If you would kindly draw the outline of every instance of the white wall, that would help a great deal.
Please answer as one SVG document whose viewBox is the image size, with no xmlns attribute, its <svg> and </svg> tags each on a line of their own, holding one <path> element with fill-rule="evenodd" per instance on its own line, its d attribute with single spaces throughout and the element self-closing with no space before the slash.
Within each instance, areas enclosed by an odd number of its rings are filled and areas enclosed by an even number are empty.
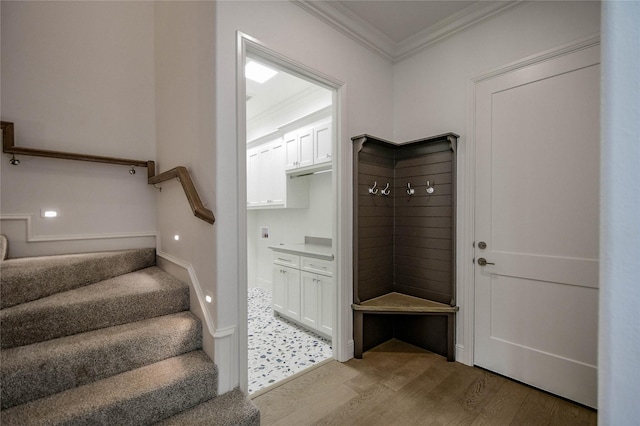
<svg viewBox="0 0 640 426">
<path fill-rule="evenodd" d="M 215 195 L 218 188 L 228 184 L 222 181 L 217 182 L 213 165 L 216 160 L 216 146 L 215 133 L 216 123 L 214 75 L 215 23 L 215 2 L 157 2 L 155 8 L 155 46 L 157 165 L 160 172 L 182 165 L 187 168 L 203 202 L 217 216 Z M 157 197 L 157 215 L 158 249 L 160 253 L 166 253 L 192 266 L 203 295 L 211 295 L 214 299 L 213 304 L 207 307 L 212 318 L 215 313 L 214 303 L 228 304 L 216 297 L 217 249 L 215 242 L 218 228 L 226 225 L 217 218 L 213 225 L 196 218 L 190 208 L 180 184 L 174 180 L 161 183 L 162 191 Z M 208 329 L 204 326 L 205 350 L 211 357 L 215 357 Z M 179 240 L 174 240 L 174 235 L 179 235 Z"/>
<path fill-rule="evenodd" d="M 526 57 L 599 32 L 600 4 L 595 1 L 543 1 L 539 2 L 524 2 L 461 33 L 449 38 L 394 66 L 394 141 L 407 141 L 448 132 L 454 132 L 462 136 L 461 141 L 463 145 L 467 121 L 467 84 L 472 78 Z"/>
<path fill-rule="evenodd" d="M 640 192 L 637 187 L 640 180 L 640 62 L 638 55 L 640 48 L 640 2 L 604 2 L 603 7 L 603 40 L 602 119 L 601 245 L 600 293 L 599 398 L 598 422 L 604 425 L 636 424 L 640 416 L 640 406 L 637 399 L 640 381 L 640 370 L 637 364 L 640 357 L 640 287 L 638 283 L 640 272 Z"/>
<path fill-rule="evenodd" d="M 232 326 L 245 319 L 238 318 L 239 247 L 245 244 L 239 240 L 239 217 L 245 201 L 240 202 L 239 195 L 245 192 L 238 185 L 238 155 L 236 129 L 236 32 L 240 31 L 258 39 L 271 49 L 346 84 L 346 94 L 344 136 L 338 143 L 342 155 L 346 157 L 352 151 L 349 137 L 366 132 L 388 138 L 392 135 L 391 96 L 392 71 L 389 63 L 339 33 L 290 2 L 276 1 L 244 2 L 224 1 L 216 3 L 216 97 L 217 101 L 216 122 L 216 173 L 217 257 L 218 298 L 226 302 L 217 306 L 216 321 L 221 326 Z M 341 285 L 349 286 L 348 282 Z"/>
<path fill-rule="evenodd" d="M 402 142 L 453 131 L 460 135 L 458 155 L 458 182 L 462 185 L 468 182 L 466 174 L 474 165 L 466 163 L 467 141 L 466 134 L 472 118 L 467 115 L 468 102 L 471 96 L 470 83 L 473 78 L 536 54 L 600 32 L 600 2 L 559 2 L 524 2 L 463 32 L 434 45 L 394 66 L 394 140 Z M 457 317 L 457 330 L 456 334 L 458 359 L 467 363 L 471 354 L 464 354 L 464 325 L 470 323 L 465 316 L 468 312 L 465 299 L 467 283 L 462 282 L 464 275 L 461 270 L 460 261 L 473 257 L 462 255 L 463 251 L 472 249 L 461 244 L 461 235 L 464 231 L 463 214 L 458 214 L 458 268 L 457 301 L 461 309 Z M 463 194 L 458 193 L 458 205 L 465 210 Z"/>
<path fill-rule="evenodd" d="M 144 2 L 25 2 L 2 1 L 1 6 L 2 59 L 1 86 L 2 120 L 15 122 L 16 145 L 38 148 L 144 160 L 155 159 L 154 70 L 153 47 L 154 28 L 153 4 Z M 125 238 L 139 235 L 153 235 L 155 231 L 155 193 L 146 183 L 146 169 L 139 169 L 135 176 L 130 176 L 127 167 L 20 156 L 21 166 L 8 165 L 9 155 L 3 154 L 0 168 L 2 181 L 1 212 L 4 218 L 12 214 L 32 219 L 2 220 L 2 232 L 9 234 L 11 257 L 32 255 L 155 245 L 155 238 Z M 40 208 L 60 209 L 60 218 L 46 220 L 40 218 Z M 28 223 L 31 242 L 27 244 L 25 237 Z"/>
<path fill-rule="evenodd" d="M 248 250 L 249 272 L 248 283 L 249 287 L 259 287 L 271 289 L 272 279 L 272 251 L 267 247 L 282 244 L 304 243 L 304 236 L 332 238 L 332 227 L 331 216 L 334 202 L 331 187 L 332 173 L 319 174 L 296 178 L 307 180 L 309 189 L 309 207 L 302 209 L 261 209 L 248 211 Z M 261 239 L 260 230 L 261 226 L 268 226 L 270 233 L 268 239 Z"/>
</svg>

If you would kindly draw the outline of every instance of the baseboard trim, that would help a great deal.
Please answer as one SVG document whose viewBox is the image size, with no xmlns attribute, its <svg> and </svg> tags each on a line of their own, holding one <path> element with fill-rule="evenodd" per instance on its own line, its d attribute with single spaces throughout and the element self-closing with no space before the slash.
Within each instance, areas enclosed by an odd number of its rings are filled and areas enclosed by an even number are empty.
<svg viewBox="0 0 640 426">
<path fill-rule="evenodd" d="M 237 344 L 238 335 L 237 337 L 236 325 L 216 330 L 214 334 L 215 343 L 214 347 L 215 361 L 218 366 L 218 393 L 223 394 L 232 390 L 238 386 L 239 377 L 238 379 Z"/>
<path fill-rule="evenodd" d="M 456 362 L 460 362 L 464 364 L 466 364 L 464 356 L 464 346 L 461 344 L 456 344 L 455 347 L 455 360 Z"/>
</svg>

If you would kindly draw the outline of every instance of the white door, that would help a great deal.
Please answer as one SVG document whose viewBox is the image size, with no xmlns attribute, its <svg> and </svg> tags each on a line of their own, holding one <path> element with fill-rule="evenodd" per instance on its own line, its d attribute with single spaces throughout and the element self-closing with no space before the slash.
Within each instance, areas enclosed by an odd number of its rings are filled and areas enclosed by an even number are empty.
<svg viewBox="0 0 640 426">
<path fill-rule="evenodd" d="M 314 329 L 318 329 L 318 320 L 319 314 L 318 310 L 319 304 L 319 283 L 317 274 L 315 274 L 304 271 L 301 274 L 301 322 Z"/>
<path fill-rule="evenodd" d="M 335 295 L 333 278 L 320 275 L 317 276 L 319 288 L 319 316 L 318 321 L 319 330 L 329 336 L 332 336 L 333 328 L 333 321 L 335 301 Z"/>
<path fill-rule="evenodd" d="M 286 280 L 285 274 L 286 268 L 275 266 L 273 268 L 273 277 L 272 281 L 273 285 L 273 292 L 272 303 L 273 309 L 277 312 L 286 313 L 286 299 L 287 295 Z"/>
<path fill-rule="evenodd" d="M 285 147 L 282 140 L 274 142 L 271 148 L 271 164 L 270 164 L 268 180 L 272 186 L 272 196 L 273 204 L 281 205 L 284 204 L 286 196 L 286 175 L 284 167 L 285 159 Z"/>
<path fill-rule="evenodd" d="M 258 197 L 260 205 L 267 205 L 270 201 L 272 194 L 272 189 L 269 183 L 269 178 L 271 158 L 271 149 L 270 145 L 266 145 L 259 147 L 258 168 Z"/>
<path fill-rule="evenodd" d="M 306 128 L 308 129 L 303 129 L 298 132 L 299 150 L 299 158 L 298 167 L 304 167 L 308 166 L 313 165 L 314 151 L 313 128 Z"/>
<path fill-rule="evenodd" d="M 475 319 L 474 364 L 592 407 L 597 403 L 598 254 L 599 200 L 599 48 L 591 47 L 479 82 L 476 87 L 476 106 Z M 482 267 L 480 257 L 488 263 Z"/>
<path fill-rule="evenodd" d="M 291 132 L 284 135 L 285 159 L 285 170 L 289 170 L 294 169 L 298 167 L 299 155 L 299 144 L 297 134 L 296 132 Z"/>
<path fill-rule="evenodd" d="M 301 309 L 300 278 L 300 270 L 289 268 L 283 268 L 286 288 L 286 315 L 295 320 L 300 321 L 301 317 L 300 313 Z"/>
<path fill-rule="evenodd" d="M 247 206 L 254 206 L 259 204 L 259 198 L 258 187 L 259 183 L 258 166 L 258 162 L 259 152 L 257 149 L 248 150 L 247 155 Z"/>
<path fill-rule="evenodd" d="M 320 125 L 314 128 L 314 158 L 313 160 L 314 164 L 319 164 L 331 161 L 332 145 L 331 122 Z"/>
</svg>

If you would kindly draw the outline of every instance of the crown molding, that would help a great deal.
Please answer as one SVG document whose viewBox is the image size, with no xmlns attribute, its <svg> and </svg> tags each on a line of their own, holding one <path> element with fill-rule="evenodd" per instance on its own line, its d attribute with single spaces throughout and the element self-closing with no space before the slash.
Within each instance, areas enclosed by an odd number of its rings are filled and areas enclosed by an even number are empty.
<svg viewBox="0 0 640 426">
<path fill-rule="evenodd" d="M 523 0 L 513 0 L 509 1 L 479 1 L 439 22 L 424 29 L 399 43 L 393 60 L 397 62 L 407 58 L 440 41 L 451 36 L 462 32 L 472 26 L 521 3 Z"/>
<path fill-rule="evenodd" d="M 341 5 L 336 1 L 330 0 L 323 1 L 303 0 L 289 0 L 293 3 L 345 35 L 388 60 L 394 62 L 394 53 L 397 47 L 396 43 L 383 33 L 345 7 Z"/>
<path fill-rule="evenodd" d="M 254 123 L 258 122 L 278 113 L 279 113 L 299 101 L 303 99 L 320 93 L 323 88 L 319 86 L 311 86 L 283 100 L 277 104 L 247 119 L 247 122 L 249 126 Z"/>
<path fill-rule="evenodd" d="M 293 3 L 350 38 L 393 63 L 401 61 L 446 38 L 461 32 L 478 23 L 519 4 L 523 0 L 495 1 L 479 1 L 441 21 L 424 29 L 399 43 L 394 42 L 387 36 L 338 2 L 333 0 L 322 1 L 304 0 L 289 0 Z"/>
</svg>

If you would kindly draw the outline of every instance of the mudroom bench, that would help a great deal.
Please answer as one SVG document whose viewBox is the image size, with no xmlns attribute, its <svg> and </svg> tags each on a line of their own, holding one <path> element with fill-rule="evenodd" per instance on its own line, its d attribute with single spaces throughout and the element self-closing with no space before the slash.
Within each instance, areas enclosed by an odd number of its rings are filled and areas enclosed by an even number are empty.
<svg viewBox="0 0 640 426">
<path fill-rule="evenodd" d="M 363 353 L 391 339 L 397 339 L 446 357 L 451 362 L 455 357 L 455 317 L 458 310 L 456 300 L 456 157 L 458 136 L 454 132 L 398 144 L 365 134 L 353 138 L 353 264 L 353 284 L 354 356 L 361 359 Z"/>
<path fill-rule="evenodd" d="M 454 319 L 455 313 L 459 310 L 459 306 L 452 306 L 442 303 L 432 301 L 395 292 L 393 292 L 365 301 L 359 304 L 352 304 L 352 308 L 354 313 L 354 356 L 357 358 L 362 358 L 363 348 L 363 320 L 364 314 L 391 314 L 414 315 L 441 315 L 447 317 L 447 361 L 454 361 L 455 356 L 454 351 L 454 331 L 455 324 Z"/>
</svg>

